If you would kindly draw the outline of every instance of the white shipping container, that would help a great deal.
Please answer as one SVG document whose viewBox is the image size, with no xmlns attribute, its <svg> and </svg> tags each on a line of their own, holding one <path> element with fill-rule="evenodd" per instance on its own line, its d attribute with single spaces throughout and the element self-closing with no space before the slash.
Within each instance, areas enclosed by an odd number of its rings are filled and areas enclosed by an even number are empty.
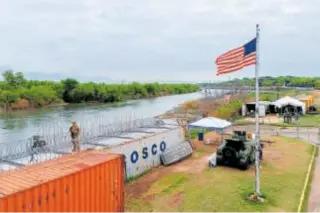
<svg viewBox="0 0 320 213">
<path fill-rule="evenodd" d="M 152 134 L 143 138 L 130 141 L 106 149 L 108 152 L 125 154 L 126 160 L 126 175 L 127 179 L 141 174 L 147 170 L 160 165 L 161 163 L 160 158 L 160 154 L 164 152 L 165 150 L 178 144 L 185 140 L 182 127 L 177 127 L 172 129 L 165 129 L 161 132 Z"/>
</svg>

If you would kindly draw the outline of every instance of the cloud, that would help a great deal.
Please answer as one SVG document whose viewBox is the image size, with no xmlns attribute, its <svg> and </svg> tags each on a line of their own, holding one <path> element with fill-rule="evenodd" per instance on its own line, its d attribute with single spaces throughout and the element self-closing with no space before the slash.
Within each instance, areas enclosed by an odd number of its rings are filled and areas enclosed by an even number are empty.
<svg viewBox="0 0 320 213">
<path fill-rule="evenodd" d="M 16 1 L 0 0 L 0 67 L 10 67 L 15 70 L 30 73 L 34 76 L 38 73 L 47 74 L 40 76 L 59 77 L 76 75 L 83 78 L 98 79 L 115 79 L 142 80 L 164 79 L 171 80 L 214 80 L 228 77 L 215 77 L 215 69 L 214 58 L 226 51 L 241 45 L 255 36 L 255 24 L 259 23 L 261 27 L 261 74 L 268 75 L 279 75 L 289 73 L 296 75 L 302 75 L 306 72 L 310 75 L 317 75 L 317 68 L 320 64 L 315 57 L 320 51 L 314 46 L 320 41 L 319 32 L 319 26 L 317 22 L 320 5 L 319 1 L 313 0 L 300 1 L 296 0 L 227 0 L 196 0 L 156 0 L 152 1 L 142 0 L 137 1 L 125 0 L 76 0 L 60 1 L 50 0 Z M 252 68 L 249 68 L 229 76 L 253 76 Z M 301 68 L 308 69 L 302 73 Z"/>
</svg>

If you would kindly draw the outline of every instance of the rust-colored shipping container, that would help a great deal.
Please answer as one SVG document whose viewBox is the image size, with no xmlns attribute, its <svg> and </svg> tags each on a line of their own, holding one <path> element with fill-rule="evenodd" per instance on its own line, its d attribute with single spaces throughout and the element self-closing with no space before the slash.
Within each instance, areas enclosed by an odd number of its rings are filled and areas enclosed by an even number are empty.
<svg viewBox="0 0 320 213">
<path fill-rule="evenodd" d="M 30 166 L 8 173 L 0 173 L 0 211 L 3 212 L 96 212 L 124 212 L 124 158 L 122 155 L 114 154 L 98 151 L 85 151 L 78 154 L 64 156 L 58 159 L 45 162 L 45 163 Z"/>
</svg>

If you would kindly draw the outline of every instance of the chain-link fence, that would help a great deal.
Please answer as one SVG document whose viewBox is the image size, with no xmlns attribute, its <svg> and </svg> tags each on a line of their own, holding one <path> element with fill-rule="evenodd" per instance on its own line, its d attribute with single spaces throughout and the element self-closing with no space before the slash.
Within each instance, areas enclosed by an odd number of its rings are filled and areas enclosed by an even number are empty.
<svg viewBox="0 0 320 213">
<path fill-rule="evenodd" d="M 310 127 L 310 128 L 295 126 L 297 127 L 280 127 L 264 125 L 260 125 L 260 135 L 263 136 L 284 136 L 294 138 L 299 138 L 307 141 L 314 144 L 319 144 L 320 140 L 320 128 Z M 256 128 L 255 125 L 242 125 L 240 126 L 234 126 L 228 129 L 228 131 L 238 130 L 242 130 L 255 133 Z"/>
</svg>

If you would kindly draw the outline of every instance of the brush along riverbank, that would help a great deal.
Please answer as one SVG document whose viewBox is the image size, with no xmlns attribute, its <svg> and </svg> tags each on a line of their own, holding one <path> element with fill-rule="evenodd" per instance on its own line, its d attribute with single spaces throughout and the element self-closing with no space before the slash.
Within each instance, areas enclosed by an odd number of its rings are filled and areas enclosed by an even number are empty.
<svg viewBox="0 0 320 213">
<path fill-rule="evenodd" d="M 235 123 L 237 125 L 245 125 L 255 123 L 255 118 L 245 117 L 241 116 L 241 108 L 243 104 L 254 101 L 255 100 L 254 93 L 241 92 L 243 93 L 227 95 L 221 97 L 215 98 L 205 98 L 197 100 L 188 101 L 161 115 L 160 118 L 182 118 L 187 119 L 191 121 L 198 119 L 202 117 L 210 116 L 228 120 Z M 266 93 L 260 94 L 260 101 L 274 101 L 281 97 L 288 96 L 294 96 L 304 94 L 310 94 L 315 96 L 315 101 L 320 103 L 320 93 L 316 90 L 307 93 L 302 91 L 289 90 L 279 92 L 279 94 L 275 93 Z M 274 115 L 268 115 L 261 118 L 261 123 L 276 126 L 287 127 L 292 126 L 296 126 L 295 123 L 288 125 L 289 124 L 284 124 L 282 119 Z M 300 126 L 310 127 L 319 124 L 319 115 L 305 115 L 300 118 L 299 123 Z"/>
</svg>

